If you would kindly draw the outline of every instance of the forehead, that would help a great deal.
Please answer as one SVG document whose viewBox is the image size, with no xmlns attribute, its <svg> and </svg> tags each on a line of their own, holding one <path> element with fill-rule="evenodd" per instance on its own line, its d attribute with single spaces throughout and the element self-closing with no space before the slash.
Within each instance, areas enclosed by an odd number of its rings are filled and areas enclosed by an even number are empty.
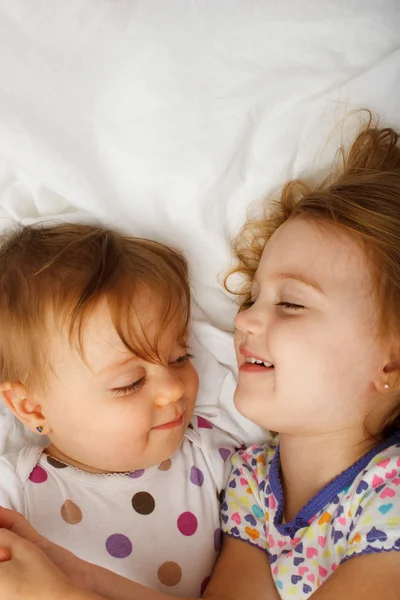
<svg viewBox="0 0 400 600">
<path fill-rule="evenodd" d="M 144 346 L 151 345 L 156 343 L 161 357 L 167 357 L 174 345 L 186 342 L 186 333 L 184 339 L 180 339 L 182 328 L 181 315 L 178 314 L 166 324 L 160 322 L 160 310 L 155 300 L 146 293 L 142 293 L 135 299 L 134 310 L 129 314 L 130 320 L 125 329 L 124 334 L 129 341 L 135 340 L 135 344 L 140 352 L 141 340 Z M 98 364 L 105 362 L 109 363 L 111 357 L 118 359 L 118 355 L 130 355 L 131 353 L 125 346 L 114 326 L 107 304 L 104 302 L 96 308 L 87 320 L 83 339 L 84 351 L 89 363 L 91 358 Z M 108 356 L 102 356 L 107 352 Z"/>
<path fill-rule="evenodd" d="M 95 373 L 100 373 L 114 365 L 123 364 L 130 361 L 135 357 L 132 353 L 124 344 L 114 325 L 107 302 L 103 299 L 88 315 L 83 324 L 82 347 L 83 354 L 80 353 L 77 339 L 71 344 L 66 331 L 60 332 L 58 336 L 54 336 L 52 347 L 55 365 L 81 364 L 83 359 L 86 366 Z M 135 298 L 134 309 L 129 315 L 130 319 L 126 333 L 134 337 L 138 343 L 142 338 L 144 344 L 150 344 L 153 339 L 157 338 L 159 351 L 162 358 L 167 357 L 177 344 L 184 345 L 187 338 L 181 339 L 182 322 L 179 315 L 172 319 L 161 333 L 156 302 L 146 293 L 142 293 Z"/>
<path fill-rule="evenodd" d="M 363 290 L 371 288 L 370 270 L 365 252 L 360 243 L 340 226 L 318 220 L 312 220 L 298 217 L 283 224 L 272 236 L 266 245 L 258 269 L 256 279 L 262 281 L 265 277 L 278 278 L 283 275 L 290 274 L 315 282 L 325 293 L 332 293 L 339 290 L 351 292 Z"/>
</svg>

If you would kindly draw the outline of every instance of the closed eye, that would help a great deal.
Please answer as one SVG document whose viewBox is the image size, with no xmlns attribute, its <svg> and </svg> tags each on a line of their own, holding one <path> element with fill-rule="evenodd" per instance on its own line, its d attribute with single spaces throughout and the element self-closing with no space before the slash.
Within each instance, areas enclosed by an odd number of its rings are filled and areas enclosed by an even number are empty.
<svg viewBox="0 0 400 600">
<path fill-rule="evenodd" d="M 254 301 L 250 300 L 249 301 L 243 302 L 240 306 L 239 312 L 247 310 L 252 306 L 254 305 Z"/>
<path fill-rule="evenodd" d="M 171 365 L 176 366 L 182 366 L 187 363 L 187 362 L 193 358 L 194 358 L 192 354 L 188 353 L 186 353 L 170 363 Z"/>
<path fill-rule="evenodd" d="M 297 311 L 305 309 L 305 306 L 293 303 L 287 302 L 281 302 L 276 305 L 290 310 Z"/>
<path fill-rule="evenodd" d="M 125 396 L 142 388 L 145 382 L 145 377 L 141 377 L 141 378 L 134 382 L 126 386 L 115 388 L 110 389 L 111 394 L 118 397 L 121 396 Z"/>
</svg>

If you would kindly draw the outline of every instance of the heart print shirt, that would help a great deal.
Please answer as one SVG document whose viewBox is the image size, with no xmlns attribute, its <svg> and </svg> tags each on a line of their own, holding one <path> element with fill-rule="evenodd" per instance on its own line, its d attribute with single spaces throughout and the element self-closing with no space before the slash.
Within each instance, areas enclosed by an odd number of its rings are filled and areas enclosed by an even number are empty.
<svg viewBox="0 0 400 600">
<path fill-rule="evenodd" d="M 253 446 L 232 456 L 232 471 L 221 506 L 222 528 L 224 533 L 257 546 L 268 553 L 274 580 L 282 599 L 306 599 L 345 561 L 357 555 L 387 551 L 400 551 L 400 431 L 393 436 L 381 443 L 329 483 L 312 498 L 290 522 L 284 522 L 283 515 L 284 501 L 280 474 L 279 441 L 263 446 Z"/>
</svg>

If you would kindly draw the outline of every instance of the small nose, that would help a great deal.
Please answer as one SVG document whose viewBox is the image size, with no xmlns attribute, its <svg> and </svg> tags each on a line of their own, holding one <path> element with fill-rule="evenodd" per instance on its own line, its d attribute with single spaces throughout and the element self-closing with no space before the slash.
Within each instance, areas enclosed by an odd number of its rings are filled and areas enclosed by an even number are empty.
<svg viewBox="0 0 400 600">
<path fill-rule="evenodd" d="M 154 396 L 154 402 L 157 406 L 161 407 L 166 406 L 170 403 L 178 401 L 182 397 L 184 393 L 184 387 L 182 382 L 171 374 L 167 370 L 166 369 L 164 375 L 158 383 L 158 388 L 159 388 Z"/>
<path fill-rule="evenodd" d="M 263 319 L 261 317 L 259 311 L 254 304 L 252 307 L 248 309 L 237 314 L 234 321 L 236 329 L 243 333 L 260 334 L 265 328 L 265 324 Z"/>
</svg>

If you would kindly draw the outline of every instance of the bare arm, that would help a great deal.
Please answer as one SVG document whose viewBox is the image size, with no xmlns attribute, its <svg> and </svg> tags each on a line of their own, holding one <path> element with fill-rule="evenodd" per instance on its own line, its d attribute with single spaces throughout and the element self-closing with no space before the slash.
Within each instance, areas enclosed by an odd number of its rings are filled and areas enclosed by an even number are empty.
<svg viewBox="0 0 400 600">
<path fill-rule="evenodd" d="M 0 565 L 0 600 L 9 600 L 4 591 L 4 577 L 8 569 L 10 589 L 12 585 L 20 583 L 20 575 L 13 578 L 12 574 L 23 568 L 26 572 L 26 581 L 31 590 L 33 586 L 33 576 L 28 567 L 35 561 L 43 565 L 41 569 L 36 568 L 35 573 L 42 571 L 38 582 L 40 595 L 30 597 L 44 600 L 43 589 L 46 585 L 45 571 L 49 578 L 56 578 L 57 573 L 49 567 L 58 568 L 60 586 L 64 591 L 53 595 L 60 600 L 122 600 L 178 600 L 178 598 L 150 589 L 105 569 L 82 560 L 66 550 L 39 535 L 22 516 L 12 511 L 0 508 L 0 546 L 11 551 L 11 559 L 8 564 Z M 203 597 L 210 600 L 280 600 L 273 581 L 268 556 L 261 550 L 247 543 L 224 535 L 222 550 L 211 580 Z M 11 600 L 26 597 L 16 595 L 15 589 Z M 45 556 L 52 563 L 46 563 Z M 1 544 L 2 536 L 6 545 Z M 2 528 L 6 527 L 11 535 Z M 67 579 L 62 579 L 62 572 Z"/>
<path fill-rule="evenodd" d="M 226 539 L 212 578 L 203 597 L 208 600 L 279 600 L 280 598 L 273 582 L 267 556 L 260 550 L 237 540 L 228 538 Z M 314 600 L 374 600 L 380 598 L 387 600 L 397 600 L 400 596 L 400 553 L 394 551 L 377 553 L 355 557 L 341 565 L 310 598 Z M 114 590 L 108 589 L 114 580 L 107 574 L 101 583 L 105 586 L 103 598 L 109 600 L 177 600 L 179 599 L 145 588 L 126 579 L 126 589 L 119 576 L 115 576 L 114 585 L 119 587 Z M 99 595 L 72 595 L 70 600 L 100 600 Z"/>
<path fill-rule="evenodd" d="M 272 577 L 268 555 L 256 547 L 239 540 L 224 535 L 222 550 L 210 582 L 202 598 L 210 600 L 261 600 L 281 600 Z M 93 572 L 94 580 L 90 587 L 98 594 L 102 595 L 108 600 L 178 600 L 178 598 L 147 588 L 104 569 L 96 567 Z"/>
<path fill-rule="evenodd" d="M 366 600 L 375 600 L 379 598 L 386 600 L 397 600 L 400 596 L 400 553 L 395 551 L 383 552 L 367 554 L 352 558 L 342 564 L 310 598 L 314 600 Z"/>
<path fill-rule="evenodd" d="M 237 539 L 224 535 L 221 553 L 210 582 L 203 597 L 214 600 L 225 598 L 229 600 L 273 600 L 281 600 L 273 580 L 268 555 L 257 547 Z"/>
</svg>

